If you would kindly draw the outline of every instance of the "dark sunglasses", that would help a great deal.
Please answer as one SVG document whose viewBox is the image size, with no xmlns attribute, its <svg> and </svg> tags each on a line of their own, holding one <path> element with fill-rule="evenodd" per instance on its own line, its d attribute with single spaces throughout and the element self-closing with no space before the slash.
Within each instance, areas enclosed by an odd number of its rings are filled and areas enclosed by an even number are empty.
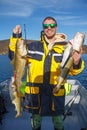
<svg viewBox="0 0 87 130">
<path fill-rule="evenodd" d="M 50 24 L 43 24 L 43 28 L 46 29 L 50 26 L 50 28 L 54 28 L 58 25 L 56 23 L 52 23 Z"/>
</svg>

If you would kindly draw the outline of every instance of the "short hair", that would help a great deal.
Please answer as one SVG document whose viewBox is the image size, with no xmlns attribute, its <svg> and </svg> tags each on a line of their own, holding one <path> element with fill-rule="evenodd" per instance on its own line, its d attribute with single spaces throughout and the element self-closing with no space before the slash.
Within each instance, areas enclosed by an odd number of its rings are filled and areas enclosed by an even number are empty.
<svg viewBox="0 0 87 130">
<path fill-rule="evenodd" d="M 43 22 L 44 24 L 45 20 L 50 19 L 52 19 L 56 24 L 57 27 L 57 21 L 55 20 L 56 19 L 50 16 L 49 16 L 47 17 L 43 20 L 42 24 L 43 26 Z"/>
</svg>

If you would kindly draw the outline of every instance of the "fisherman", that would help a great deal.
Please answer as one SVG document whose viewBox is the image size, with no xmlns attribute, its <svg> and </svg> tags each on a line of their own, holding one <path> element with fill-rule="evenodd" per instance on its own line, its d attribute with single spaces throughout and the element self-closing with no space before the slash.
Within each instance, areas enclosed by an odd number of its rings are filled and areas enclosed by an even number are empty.
<svg viewBox="0 0 87 130">
<path fill-rule="evenodd" d="M 64 130 L 64 125 L 63 118 L 65 99 L 65 95 L 64 82 L 61 86 L 61 87 L 57 93 L 53 93 L 53 90 L 57 84 L 58 80 L 58 76 L 60 75 L 60 64 L 61 64 L 64 51 L 64 44 L 66 44 L 66 35 L 62 33 L 56 33 L 58 25 L 57 26 L 57 21 L 52 17 L 47 17 L 42 21 L 43 31 L 41 31 L 41 37 L 40 41 L 30 42 L 32 43 L 27 44 L 27 54 L 29 57 L 27 60 L 29 69 L 26 78 L 27 76 L 26 80 L 25 97 L 25 106 L 32 115 L 31 123 L 32 127 L 32 130 L 41 130 L 41 124 L 43 115 L 44 116 L 52 116 L 52 120 L 54 125 L 54 130 Z M 84 61 L 81 59 L 82 49 L 81 50 L 79 53 L 76 52 L 72 54 L 72 57 L 74 61 L 73 65 L 70 70 L 69 73 L 71 76 L 81 73 L 84 68 Z M 22 38 L 22 32 L 20 32 L 21 28 L 18 24 L 15 28 L 14 28 L 12 37 L 10 38 L 9 51 L 9 57 L 12 61 L 15 51 L 16 40 Z"/>
</svg>

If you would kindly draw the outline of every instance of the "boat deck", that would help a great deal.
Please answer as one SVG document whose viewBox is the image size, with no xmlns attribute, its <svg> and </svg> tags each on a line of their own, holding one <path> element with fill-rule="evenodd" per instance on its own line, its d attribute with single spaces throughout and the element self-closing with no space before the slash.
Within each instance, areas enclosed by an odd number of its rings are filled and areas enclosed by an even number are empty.
<svg viewBox="0 0 87 130">
<path fill-rule="evenodd" d="M 67 115 L 64 121 L 64 130 L 81 130 L 83 128 L 87 128 L 87 91 L 82 87 L 78 87 L 80 86 L 76 83 L 73 83 L 75 82 L 71 80 L 67 81 L 70 82 L 74 85 L 72 85 L 72 90 L 70 94 L 71 95 L 66 96 L 66 103 L 65 101 L 66 110 L 69 110 L 67 109 L 72 108 L 68 111 L 72 113 L 72 115 Z M 0 130 L 10 130 L 8 129 L 13 130 L 32 130 L 31 127 L 30 118 L 30 114 L 25 111 L 23 111 L 23 113 L 21 117 L 17 118 L 15 118 L 15 114 L 16 114 L 14 110 L 14 106 L 11 103 L 9 99 L 6 99 L 9 100 L 7 108 L 8 109 L 8 113 L 5 114 L 3 119 L 2 122 L 4 124 L 0 125 Z M 53 126 L 52 122 L 51 117 L 43 117 L 42 124 L 42 130 L 53 130 Z M 74 96 L 75 98 L 75 93 L 78 88 L 79 92 L 74 101 L 72 107 L 71 104 L 69 102 Z M 83 129 L 83 130 L 87 130 L 87 129 Z M 68 103 L 68 105 L 67 105 L 66 104 Z M 9 98 L 9 96 L 7 97 Z"/>
</svg>

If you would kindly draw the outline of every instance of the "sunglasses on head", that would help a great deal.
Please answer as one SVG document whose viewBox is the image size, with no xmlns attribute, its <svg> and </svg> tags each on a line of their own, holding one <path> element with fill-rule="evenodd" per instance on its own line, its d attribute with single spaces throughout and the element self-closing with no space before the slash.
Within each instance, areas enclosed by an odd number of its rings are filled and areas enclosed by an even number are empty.
<svg viewBox="0 0 87 130">
<path fill-rule="evenodd" d="M 56 23 L 52 23 L 50 24 L 43 24 L 43 28 L 46 29 L 50 26 L 50 28 L 54 28 L 58 25 Z"/>
</svg>

